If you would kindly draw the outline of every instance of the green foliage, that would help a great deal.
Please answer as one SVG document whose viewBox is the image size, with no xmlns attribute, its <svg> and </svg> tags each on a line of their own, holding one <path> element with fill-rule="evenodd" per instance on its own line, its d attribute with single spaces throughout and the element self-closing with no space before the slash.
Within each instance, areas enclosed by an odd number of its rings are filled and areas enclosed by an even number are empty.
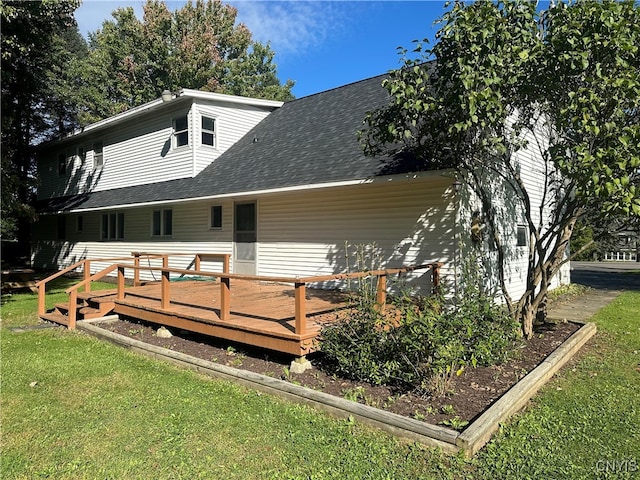
<svg viewBox="0 0 640 480">
<path fill-rule="evenodd" d="M 578 221 L 575 225 L 570 247 L 572 258 L 577 261 L 588 261 L 596 259 L 598 251 L 598 245 L 595 241 L 593 227 L 580 221 Z"/>
<path fill-rule="evenodd" d="M 63 95 L 61 67 L 67 65 L 71 56 L 68 45 L 72 44 L 81 50 L 82 42 L 79 47 L 76 42 L 79 36 L 72 14 L 79 4 L 77 0 L 5 1 L 0 3 L 1 34 L 1 97 L 2 149 L 1 154 L 2 214 L 0 233 L 3 239 L 19 237 L 22 245 L 28 245 L 28 233 L 26 225 L 36 217 L 31 204 L 34 197 L 35 180 L 35 167 L 34 144 L 55 134 L 66 132 L 75 119 L 75 110 Z"/>
<path fill-rule="evenodd" d="M 172 13 L 164 1 L 148 0 L 144 5 L 143 21 L 138 20 L 132 7 L 119 8 L 113 12 L 113 20 L 105 21 L 101 29 L 90 34 L 89 56 L 80 63 L 78 86 L 82 96 L 83 113 L 81 123 L 86 124 L 121 112 L 129 108 L 158 98 L 164 90 L 176 91 L 185 88 L 270 99 L 287 100 L 292 98 L 291 90 L 293 82 L 279 83 L 273 61 L 274 53 L 269 46 L 251 40 L 251 32 L 243 25 L 236 22 L 237 10 L 230 5 L 214 0 L 189 2 Z"/>
<path fill-rule="evenodd" d="M 460 375 L 466 366 L 489 365 L 506 360 L 518 336 L 518 324 L 479 286 L 482 280 L 477 271 L 467 275 L 455 307 L 445 309 L 445 302 L 439 294 L 425 299 L 412 299 L 406 295 L 395 297 L 394 310 L 400 319 L 385 314 L 365 287 L 363 295 L 355 295 L 351 305 L 350 315 L 324 328 L 321 335 L 321 349 L 331 370 L 346 377 L 377 384 L 391 384 L 439 395 L 447 392 L 449 380 L 456 375 Z"/>
<path fill-rule="evenodd" d="M 638 465 L 640 410 L 637 367 L 640 332 L 636 314 L 640 309 L 640 292 L 626 292 L 594 317 L 600 331 L 586 352 L 555 378 L 514 421 L 502 426 L 495 438 L 473 459 L 447 455 L 358 426 L 357 422 L 332 419 L 305 406 L 295 405 L 272 397 L 137 356 L 117 346 L 58 328 L 16 334 L 7 329 L 7 315 L 13 325 L 25 325 L 34 319 L 37 303 L 33 294 L 16 294 L 2 307 L 1 366 L 2 375 L 2 454 L 0 458 L 1 478 L 28 479 L 41 477 L 75 479 L 100 478 L 149 478 L 151 471 L 155 479 L 196 478 L 263 479 L 538 479 L 542 478 L 593 479 L 635 479 Z M 611 468 L 616 460 L 620 470 Z"/>
<path fill-rule="evenodd" d="M 639 361 L 640 329 L 637 320 L 637 313 L 640 309 L 640 292 L 626 292 L 590 319 L 597 323 L 599 331 L 577 363 L 546 387 L 540 396 L 535 399 L 533 405 L 509 425 L 502 427 L 499 433 L 479 455 L 477 465 L 482 474 L 475 478 L 513 478 L 524 479 L 557 478 L 596 479 L 637 479 L 640 470 L 638 426 L 640 422 L 640 374 L 636 369 Z"/>
<path fill-rule="evenodd" d="M 392 72 L 384 83 L 391 96 L 390 105 L 366 116 L 367 129 L 360 134 L 364 150 L 368 155 L 410 152 L 424 163 L 424 168 L 453 168 L 482 203 L 482 215 L 486 218 L 487 232 L 499 259 L 502 293 L 510 309 L 522 320 L 524 334 L 531 335 L 533 319 L 544 300 L 552 278 L 561 266 L 575 221 L 586 212 L 598 212 L 606 225 L 621 217 L 640 216 L 640 8 L 633 0 L 591 2 L 585 1 L 553 2 L 547 10 L 537 9 L 537 3 L 524 0 L 506 0 L 494 2 L 451 2 L 449 10 L 442 17 L 436 43 L 429 49 L 425 41 L 416 43 L 412 52 L 402 51 L 403 68 Z M 510 252 L 510 233 L 501 224 L 515 211 L 520 218 L 513 220 L 526 224 L 530 237 L 525 295 L 512 300 L 505 281 Z M 522 174 L 524 151 L 540 159 L 535 168 L 538 178 L 535 188 Z M 496 201 L 495 192 L 510 201 Z"/>
</svg>

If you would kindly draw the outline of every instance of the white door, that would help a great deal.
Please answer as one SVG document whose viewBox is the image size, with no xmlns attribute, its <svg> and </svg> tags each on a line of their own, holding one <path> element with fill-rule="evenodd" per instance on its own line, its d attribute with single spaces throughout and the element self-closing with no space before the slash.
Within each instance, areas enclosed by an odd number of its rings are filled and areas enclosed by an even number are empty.
<svg viewBox="0 0 640 480">
<path fill-rule="evenodd" d="M 235 203 L 234 214 L 234 257 L 233 264 L 235 273 L 256 275 L 256 246 L 257 234 L 256 229 L 257 221 L 257 211 L 255 202 Z"/>
</svg>

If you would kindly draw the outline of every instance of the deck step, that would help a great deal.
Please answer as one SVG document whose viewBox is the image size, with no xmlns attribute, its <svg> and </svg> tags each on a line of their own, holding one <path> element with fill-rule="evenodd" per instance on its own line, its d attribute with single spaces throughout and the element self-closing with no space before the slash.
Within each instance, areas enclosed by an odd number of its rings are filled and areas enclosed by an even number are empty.
<svg viewBox="0 0 640 480">
<path fill-rule="evenodd" d="M 70 308 L 68 303 L 56 303 L 54 307 L 54 312 L 61 315 L 67 315 L 69 311 Z"/>
<path fill-rule="evenodd" d="M 78 292 L 78 300 L 91 301 L 97 303 L 113 301 L 117 298 L 117 293 L 112 290 L 104 290 L 106 291 L 90 292 Z"/>
<path fill-rule="evenodd" d="M 84 307 L 78 310 L 78 319 L 93 319 L 102 317 L 107 315 L 112 312 L 115 304 L 110 308 L 104 308 Z"/>
<path fill-rule="evenodd" d="M 46 313 L 40 316 L 41 319 L 44 320 L 66 326 L 68 326 L 68 317 L 59 313 L 53 312 L 49 312 L 51 313 Z"/>
</svg>

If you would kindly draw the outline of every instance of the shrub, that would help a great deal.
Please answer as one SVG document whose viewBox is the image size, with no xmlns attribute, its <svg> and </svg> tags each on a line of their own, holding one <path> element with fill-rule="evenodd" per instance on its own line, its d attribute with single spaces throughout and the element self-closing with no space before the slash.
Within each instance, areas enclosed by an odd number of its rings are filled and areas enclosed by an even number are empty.
<svg viewBox="0 0 640 480">
<path fill-rule="evenodd" d="M 412 298 L 407 295 L 395 297 L 393 308 L 387 309 L 387 316 L 376 307 L 374 297 L 368 293 L 354 295 L 351 304 L 350 315 L 324 328 L 321 337 L 321 349 L 325 356 L 327 366 L 335 373 L 350 378 L 375 384 L 389 384 L 437 395 L 446 394 L 451 379 L 469 366 L 494 364 L 506 360 L 518 337 L 519 325 L 482 287 L 482 280 L 474 269 L 466 270 L 460 296 L 453 307 L 446 308 L 442 295 L 434 295 L 428 298 Z"/>
</svg>

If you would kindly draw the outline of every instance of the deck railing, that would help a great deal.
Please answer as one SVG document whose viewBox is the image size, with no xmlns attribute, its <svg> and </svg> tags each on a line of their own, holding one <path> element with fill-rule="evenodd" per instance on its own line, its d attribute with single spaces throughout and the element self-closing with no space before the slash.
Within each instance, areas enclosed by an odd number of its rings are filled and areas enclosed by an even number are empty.
<svg viewBox="0 0 640 480">
<path fill-rule="evenodd" d="M 220 279 L 220 319 L 224 321 L 229 320 L 231 313 L 231 280 L 242 280 L 293 284 L 295 292 L 295 319 L 294 332 L 298 335 L 305 335 L 307 331 L 306 298 L 306 284 L 336 280 L 353 279 L 377 276 L 377 289 L 376 298 L 377 304 L 381 306 L 386 303 L 386 288 L 388 276 L 412 271 L 430 269 L 432 273 L 432 287 L 435 291 L 439 285 L 439 270 L 443 263 L 435 262 L 426 264 L 398 268 L 319 276 L 299 277 L 286 277 L 266 276 L 199 271 L 198 275 L 206 277 L 214 277 Z M 117 300 L 125 300 L 125 274 L 127 269 L 159 271 L 161 275 L 161 287 L 160 306 L 162 310 L 171 310 L 171 289 L 170 274 L 183 274 L 194 273 L 190 270 L 164 267 L 154 267 L 124 264 L 118 264 L 113 267 L 118 269 L 117 286 Z"/>
<path fill-rule="evenodd" d="M 88 279 L 91 275 L 90 271 L 92 262 L 118 262 L 131 259 L 129 257 L 117 257 L 119 258 L 87 259 L 81 260 L 37 282 L 36 286 L 38 290 L 38 315 L 43 316 L 46 312 L 46 289 L 47 283 L 73 271 L 77 269 L 81 266 L 83 267 L 83 276 L 84 280 Z M 85 284 L 85 291 L 90 292 L 91 287 L 90 282 Z"/>
<path fill-rule="evenodd" d="M 189 273 L 199 272 L 203 260 L 213 258 L 222 261 L 223 271 L 229 273 L 230 254 L 204 253 L 179 253 L 163 254 L 144 252 L 132 252 L 130 257 L 104 258 L 83 259 L 35 283 L 38 290 L 38 316 L 46 314 L 46 287 L 49 282 L 82 267 L 83 281 L 65 290 L 69 297 L 69 316 L 68 320 L 70 329 L 75 328 L 76 318 L 76 308 L 78 291 L 83 287 L 85 292 L 91 292 L 91 282 L 100 280 L 114 271 L 120 264 L 113 262 L 133 261 L 133 265 L 128 266 L 134 268 L 134 285 L 140 285 L 139 271 L 153 269 L 153 267 L 140 267 L 141 258 L 153 259 L 161 258 L 163 262 L 163 268 L 168 268 L 169 262 L 169 257 L 193 256 L 194 260 L 182 271 Z M 91 262 L 109 263 L 113 264 L 91 276 Z M 189 270 L 192 265 L 195 270 Z"/>
</svg>

